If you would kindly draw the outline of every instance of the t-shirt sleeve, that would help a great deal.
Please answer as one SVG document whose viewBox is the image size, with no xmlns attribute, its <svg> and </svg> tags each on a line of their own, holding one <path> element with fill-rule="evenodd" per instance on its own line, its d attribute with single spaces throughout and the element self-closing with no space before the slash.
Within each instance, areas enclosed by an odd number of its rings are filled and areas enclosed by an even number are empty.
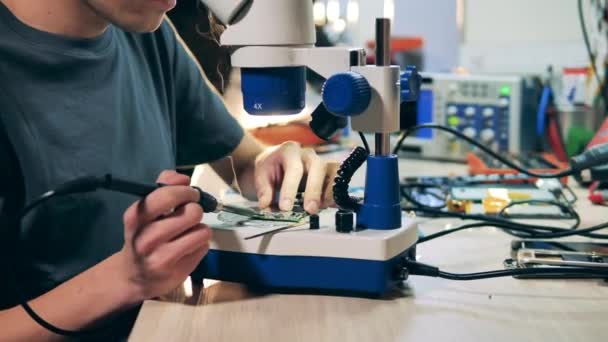
<svg viewBox="0 0 608 342">
<path fill-rule="evenodd" d="M 212 87 L 195 59 L 176 34 L 171 24 L 166 20 L 161 28 L 174 42 L 174 53 L 173 62 L 175 82 L 176 115 L 175 119 L 176 127 L 177 166 L 183 166 L 194 165 L 218 160 L 230 154 L 240 143 L 244 135 L 243 129 L 233 116 L 229 113 L 221 97 Z"/>
</svg>

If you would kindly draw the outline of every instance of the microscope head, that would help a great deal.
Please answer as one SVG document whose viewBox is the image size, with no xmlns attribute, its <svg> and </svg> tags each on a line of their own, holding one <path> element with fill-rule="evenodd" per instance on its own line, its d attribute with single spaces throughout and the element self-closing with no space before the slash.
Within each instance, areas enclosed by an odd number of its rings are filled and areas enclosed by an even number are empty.
<svg viewBox="0 0 608 342">
<path fill-rule="evenodd" d="M 311 0 L 200 0 L 228 27 L 219 40 L 221 44 L 232 48 L 231 59 L 233 66 L 241 68 L 241 90 L 243 94 L 245 111 L 253 115 L 286 115 L 299 113 L 305 108 L 306 85 L 306 66 L 297 63 L 292 49 L 313 47 L 316 42 Z"/>
<path fill-rule="evenodd" d="M 315 48 L 316 36 L 313 15 L 313 3 L 309 0 L 200 0 L 228 26 L 220 39 L 221 45 L 231 47 L 231 61 L 233 66 L 241 68 L 241 89 L 243 94 L 245 111 L 254 115 L 284 115 L 300 113 L 306 104 L 306 68 L 310 69 L 327 80 L 323 88 L 323 102 L 313 111 L 310 125 L 314 133 L 326 141 L 351 122 L 353 130 L 366 133 L 393 133 L 400 129 L 399 104 L 404 101 L 409 102 L 416 101 L 419 87 L 419 77 L 415 69 L 406 69 L 402 75 L 399 67 L 390 65 L 390 20 L 382 19 L 377 21 L 377 32 L 382 39 L 377 44 L 377 51 L 382 52 L 382 63 L 375 66 L 365 66 L 365 49 L 344 47 Z"/>
</svg>

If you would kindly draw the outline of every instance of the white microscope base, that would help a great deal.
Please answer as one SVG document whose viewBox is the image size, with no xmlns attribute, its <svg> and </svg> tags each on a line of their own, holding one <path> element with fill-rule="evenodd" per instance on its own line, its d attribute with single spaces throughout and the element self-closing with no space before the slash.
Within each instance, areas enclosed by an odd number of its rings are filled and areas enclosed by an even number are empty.
<svg viewBox="0 0 608 342">
<path fill-rule="evenodd" d="M 307 223 L 281 232 L 248 240 L 244 238 L 273 229 L 266 227 L 241 226 L 237 227 L 224 225 L 218 220 L 216 215 L 206 215 L 205 220 L 215 231 L 209 252 L 195 273 L 197 277 L 237 282 L 274 291 L 293 291 L 362 294 L 373 296 L 381 295 L 397 283 L 402 281 L 399 270 L 403 258 L 407 256 L 415 257 L 415 246 L 418 236 L 418 221 L 406 218 L 402 219 L 402 228 L 387 230 L 368 229 L 349 233 L 338 233 L 334 227 L 334 218 L 335 210 L 326 210 L 320 214 L 320 230 L 310 230 Z"/>
</svg>

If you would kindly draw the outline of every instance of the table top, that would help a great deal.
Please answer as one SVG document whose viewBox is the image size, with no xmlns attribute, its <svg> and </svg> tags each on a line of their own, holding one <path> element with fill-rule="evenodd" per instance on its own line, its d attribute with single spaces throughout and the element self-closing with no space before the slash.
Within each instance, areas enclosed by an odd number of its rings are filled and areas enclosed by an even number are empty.
<svg viewBox="0 0 608 342">
<path fill-rule="evenodd" d="M 130 337 L 130 341 L 337 341 L 419 341 L 430 340 L 457 341 L 602 341 L 606 339 L 605 327 L 608 322 L 608 283 L 600 280 L 520 280 L 509 277 L 465 282 L 459 282 L 434 278 L 410 277 L 405 288 L 384 299 L 368 299 L 345 297 L 306 295 L 257 295 L 238 284 L 223 282 L 210 282 L 192 298 L 185 300 L 180 295 L 161 301 L 148 301 L 144 303 Z M 488 270 L 502 269 L 502 261 L 509 256 L 511 236 L 492 227 L 461 232 L 417 246 L 420 261 L 438 266 L 445 271 L 465 273 Z M 401 176 L 428 175 L 445 175 L 446 171 L 462 174 L 466 173 L 465 165 L 405 160 L 400 162 Z M 576 207 L 582 217 L 583 227 L 606 221 L 606 208 L 592 206 L 585 198 L 585 189 L 574 189 L 580 199 Z M 446 219 L 424 222 L 420 229 L 427 234 L 443 229 L 448 225 L 456 226 L 462 222 Z"/>
</svg>

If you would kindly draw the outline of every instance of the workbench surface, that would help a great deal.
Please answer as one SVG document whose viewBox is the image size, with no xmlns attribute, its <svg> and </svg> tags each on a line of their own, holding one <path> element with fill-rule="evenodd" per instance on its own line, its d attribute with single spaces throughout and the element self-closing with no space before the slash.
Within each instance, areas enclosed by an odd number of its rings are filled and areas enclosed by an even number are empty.
<svg viewBox="0 0 608 342">
<path fill-rule="evenodd" d="M 608 283 L 597 280 L 521 280 L 506 278 L 461 282 L 433 278 L 411 277 L 403 291 L 381 300 L 342 297 L 303 295 L 255 295 L 236 283 L 216 282 L 197 292 L 196 305 L 162 301 L 145 301 L 130 337 L 130 341 L 381 341 L 555 341 L 606 341 L 607 336 L 605 328 L 608 323 Z M 501 269 L 503 260 L 509 256 L 511 236 L 492 228 L 461 232 L 418 246 L 420 261 L 438 266 L 445 271 L 464 273 Z M 466 174 L 465 165 L 403 160 L 400 164 L 401 176 L 426 175 L 444 175 L 449 171 L 459 174 Z M 575 187 L 579 198 L 577 209 L 581 215 L 583 227 L 608 221 L 607 208 L 590 206 L 584 189 Z M 426 234 L 443 229 L 449 224 L 456 226 L 462 223 L 456 220 L 442 219 L 422 224 L 422 231 Z M 353 181 L 362 184 L 362 173 Z"/>
</svg>

